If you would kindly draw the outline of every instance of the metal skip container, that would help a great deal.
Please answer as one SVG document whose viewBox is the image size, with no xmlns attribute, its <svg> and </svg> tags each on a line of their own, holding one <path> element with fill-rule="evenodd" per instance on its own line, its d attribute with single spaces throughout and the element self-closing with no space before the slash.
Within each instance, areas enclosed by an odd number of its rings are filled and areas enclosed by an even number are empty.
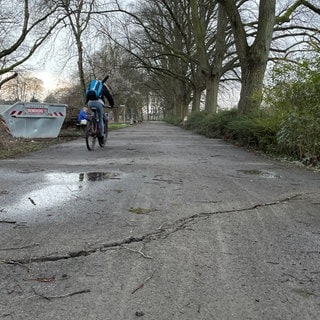
<svg viewBox="0 0 320 320">
<path fill-rule="evenodd" d="M 2 123 L 13 137 L 30 138 L 56 138 L 59 134 L 66 115 L 67 105 L 61 104 L 34 103 L 32 102 L 18 102 L 10 106 L 0 106 L 0 119 Z"/>
</svg>

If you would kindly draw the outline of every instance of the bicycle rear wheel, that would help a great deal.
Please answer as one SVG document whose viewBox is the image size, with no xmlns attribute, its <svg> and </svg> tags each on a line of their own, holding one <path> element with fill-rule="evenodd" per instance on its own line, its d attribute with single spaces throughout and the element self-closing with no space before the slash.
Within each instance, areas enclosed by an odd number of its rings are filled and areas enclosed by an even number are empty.
<svg viewBox="0 0 320 320">
<path fill-rule="evenodd" d="M 99 144 L 101 148 L 105 146 L 107 140 L 108 134 L 108 119 L 105 119 L 104 124 L 105 125 L 104 130 L 104 138 L 102 142 L 102 139 L 99 138 Z"/>
<path fill-rule="evenodd" d="M 92 121 L 90 121 L 86 129 L 86 135 L 85 133 L 86 143 L 87 149 L 90 151 L 94 149 L 96 143 L 97 137 L 94 131 L 94 125 Z"/>
</svg>

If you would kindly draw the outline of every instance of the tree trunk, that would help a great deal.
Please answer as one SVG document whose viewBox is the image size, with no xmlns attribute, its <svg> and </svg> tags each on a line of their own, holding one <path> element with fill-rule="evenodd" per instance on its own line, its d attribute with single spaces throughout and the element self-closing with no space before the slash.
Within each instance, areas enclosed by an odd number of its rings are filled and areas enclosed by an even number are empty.
<svg viewBox="0 0 320 320">
<path fill-rule="evenodd" d="M 206 95 L 205 110 L 209 113 L 216 113 L 218 105 L 217 101 L 218 95 L 219 83 L 220 77 L 219 77 L 213 76 L 215 77 L 208 77 L 207 81 L 206 82 Z"/>
<path fill-rule="evenodd" d="M 200 106 L 201 96 L 202 90 L 200 88 L 196 88 L 193 90 L 192 107 L 192 113 L 201 111 L 200 110 Z"/>
<path fill-rule="evenodd" d="M 226 12 L 223 6 L 219 3 L 218 14 L 216 41 L 214 59 L 212 66 L 212 70 L 209 76 L 206 80 L 206 100 L 205 109 L 210 113 L 216 113 L 218 109 L 218 97 L 219 87 L 222 70 L 222 65 L 224 56 L 226 52 L 226 30 L 228 21 Z"/>
<path fill-rule="evenodd" d="M 248 59 L 247 63 L 241 68 L 242 72 L 240 98 L 238 104 L 238 110 L 242 113 L 246 113 L 259 108 L 261 104 L 262 100 L 262 93 L 264 77 L 265 72 L 266 68 L 266 62 L 256 58 L 255 62 L 249 59 Z"/>
<path fill-rule="evenodd" d="M 83 59 L 83 46 L 80 37 L 76 37 L 77 46 L 78 52 L 78 71 L 80 80 L 80 84 L 82 91 L 84 93 L 86 89 L 85 78 L 84 78 Z M 84 94 L 82 96 L 82 100 L 84 106 L 85 103 L 85 96 Z"/>
<path fill-rule="evenodd" d="M 174 105 L 175 111 L 174 117 L 178 124 L 179 123 L 183 120 L 183 104 L 181 95 L 178 95 L 176 99 L 175 106 Z"/>
<path fill-rule="evenodd" d="M 235 40 L 236 47 L 239 58 L 241 69 L 241 91 L 238 106 L 239 111 L 244 113 L 259 108 L 262 100 L 263 81 L 269 54 L 275 20 L 275 12 L 276 0 L 260 0 L 259 7 L 259 15 L 257 32 L 253 44 L 249 46 L 246 31 L 242 22 L 239 9 L 234 1 L 235 0 L 217 0 L 222 5 L 223 5 L 230 21 Z"/>
</svg>

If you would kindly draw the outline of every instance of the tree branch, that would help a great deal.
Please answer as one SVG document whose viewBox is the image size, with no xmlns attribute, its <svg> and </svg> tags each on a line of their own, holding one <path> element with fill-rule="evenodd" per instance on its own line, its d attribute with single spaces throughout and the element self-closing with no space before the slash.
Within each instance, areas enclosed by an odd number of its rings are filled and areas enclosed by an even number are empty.
<svg viewBox="0 0 320 320">
<path fill-rule="evenodd" d="M 18 75 L 18 74 L 16 71 L 13 75 L 9 76 L 4 79 L 0 81 L 0 90 L 2 86 L 2 85 L 17 77 Z"/>
<path fill-rule="evenodd" d="M 316 7 L 309 2 L 310 1 L 302 0 L 303 5 L 307 7 L 316 13 L 320 15 L 320 7 Z"/>
</svg>

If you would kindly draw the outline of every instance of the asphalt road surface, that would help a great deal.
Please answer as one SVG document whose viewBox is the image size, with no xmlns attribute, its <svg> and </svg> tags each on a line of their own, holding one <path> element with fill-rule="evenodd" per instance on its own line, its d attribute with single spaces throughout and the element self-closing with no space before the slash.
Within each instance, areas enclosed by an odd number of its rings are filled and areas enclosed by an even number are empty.
<svg viewBox="0 0 320 320">
<path fill-rule="evenodd" d="M 0 319 L 11 320 L 57 319 L 94 320 L 124 320 L 143 319 L 147 320 L 276 319 L 320 319 L 320 174 L 306 169 L 275 161 L 219 140 L 209 139 L 161 122 L 149 122 L 110 133 L 107 147 L 88 152 L 83 138 L 51 147 L 19 158 L 0 161 Z"/>
</svg>

